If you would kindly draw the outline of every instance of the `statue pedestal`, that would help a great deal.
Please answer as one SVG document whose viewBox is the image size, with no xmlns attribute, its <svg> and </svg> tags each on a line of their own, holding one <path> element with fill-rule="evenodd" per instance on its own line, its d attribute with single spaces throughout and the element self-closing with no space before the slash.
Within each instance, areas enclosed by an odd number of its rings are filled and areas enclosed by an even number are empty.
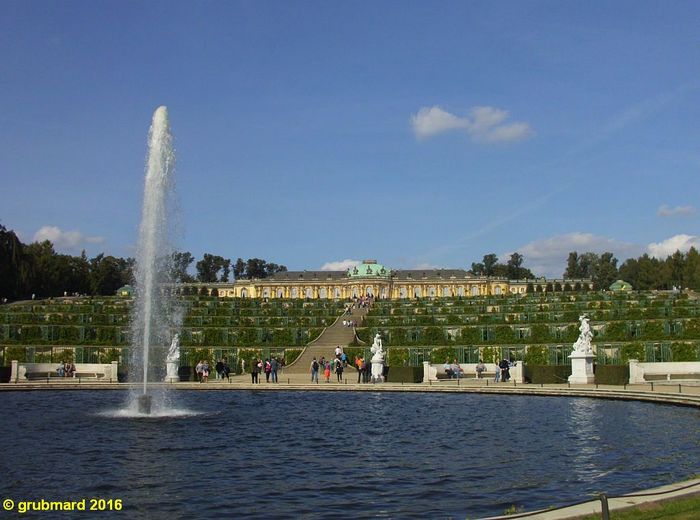
<svg viewBox="0 0 700 520">
<path fill-rule="evenodd" d="M 180 378 L 178 372 L 178 363 L 174 362 L 166 362 L 166 375 L 164 381 L 168 383 L 173 383 L 180 382 Z"/>
<path fill-rule="evenodd" d="M 593 369 L 593 362 L 596 356 L 590 353 L 573 352 L 569 357 L 571 360 L 572 374 L 568 377 L 568 382 L 572 384 L 593 384 L 595 380 Z"/>
<path fill-rule="evenodd" d="M 384 365 L 382 361 L 378 362 L 372 361 L 371 366 L 371 377 L 373 382 L 383 382 L 384 380 L 383 373 L 383 369 Z"/>
</svg>

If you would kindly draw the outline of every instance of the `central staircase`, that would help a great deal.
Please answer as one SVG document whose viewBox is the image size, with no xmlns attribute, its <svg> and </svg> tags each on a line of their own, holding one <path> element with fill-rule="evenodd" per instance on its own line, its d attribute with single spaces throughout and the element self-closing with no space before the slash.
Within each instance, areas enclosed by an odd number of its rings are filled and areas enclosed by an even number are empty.
<svg viewBox="0 0 700 520">
<path fill-rule="evenodd" d="M 356 321 L 359 327 L 361 325 L 367 312 L 368 308 L 356 308 L 353 306 L 350 314 L 345 313 L 338 318 L 333 324 L 328 327 L 314 340 L 307 345 L 298 358 L 284 369 L 285 374 L 306 374 L 310 373 L 310 367 L 314 358 L 318 359 L 322 356 L 327 359 L 332 359 L 335 355 L 335 348 L 338 346 L 344 347 L 351 343 L 355 340 L 355 331 L 353 327 L 348 327 L 343 325 L 343 320 L 347 320 Z M 348 363 L 348 369 L 353 364 L 351 359 Z"/>
</svg>

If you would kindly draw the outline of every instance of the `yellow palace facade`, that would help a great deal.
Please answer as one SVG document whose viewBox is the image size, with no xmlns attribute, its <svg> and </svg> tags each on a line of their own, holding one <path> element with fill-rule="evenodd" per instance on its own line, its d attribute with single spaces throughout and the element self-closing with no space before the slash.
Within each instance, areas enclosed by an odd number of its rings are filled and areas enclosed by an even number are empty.
<svg viewBox="0 0 700 520">
<path fill-rule="evenodd" d="M 346 271 L 294 271 L 280 272 L 263 279 L 243 280 L 227 283 L 205 283 L 187 284 L 201 291 L 203 287 L 209 294 L 216 294 L 220 298 L 317 299 L 345 299 L 368 296 L 386 299 L 460 297 L 515 294 L 525 294 L 529 283 L 538 292 L 552 291 L 557 284 L 561 288 L 565 285 L 592 288 L 591 280 L 547 280 L 543 278 L 531 280 L 511 280 L 500 278 L 474 276 L 465 270 L 451 269 L 391 270 L 373 260 L 366 260 L 361 264 Z"/>
</svg>

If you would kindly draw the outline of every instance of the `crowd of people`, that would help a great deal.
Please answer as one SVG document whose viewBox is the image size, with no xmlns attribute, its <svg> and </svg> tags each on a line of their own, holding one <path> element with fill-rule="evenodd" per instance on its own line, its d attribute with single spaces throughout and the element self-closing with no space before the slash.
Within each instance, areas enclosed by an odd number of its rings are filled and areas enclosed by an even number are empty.
<svg viewBox="0 0 700 520">
<path fill-rule="evenodd" d="M 214 366 L 216 380 L 230 379 L 229 378 L 231 371 L 227 358 L 225 357 L 219 359 Z M 200 383 L 204 383 L 208 382 L 211 371 L 211 366 L 207 360 L 200 360 L 195 367 L 197 379 Z"/>
<path fill-rule="evenodd" d="M 251 362 L 251 382 L 256 384 L 259 383 L 259 374 L 264 373 L 265 377 L 267 383 L 278 383 L 278 372 L 282 366 L 282 364 L 279 359 L 275 357 L 263 359 L 253 359 Z"/>
<path fill-rule="evenodd" d="M 341 347 L 337 346 L 335 350 L 335 357 L 328 360 L 323 356 L 319 358 L 314 357 L 311 363 L 310 368 L 311 382 L 319 383 L 319 375 L 321 375 L 327 383 L 330 383 L 332 375 L 335 374 L 337 382 L 342 382 L 344 374 L 348 366 L 348 360 L 347 356 Z M 370 382 L 371 374 L 371 365 L 361 356 L 356 356 L 354 362 L 357 373 L 357 383 L 366 383 Z"/>
<path fill-rule="evenodd" d="M 322 373 L 324 378 L 327 383 L 330 383 L 331 375 L 335 374 L 337 381 L 342 383 L 343 379 L 343 374 L 347 366 L 347 356 L 341 347 L 338 345 L 335 349 L 335 356 L 327 361 L 323 355 L 318 360 L 315 356 L 310 364 L 311 382 L 318 383 L 319 377 L 319 373 Z"/>
</svg>

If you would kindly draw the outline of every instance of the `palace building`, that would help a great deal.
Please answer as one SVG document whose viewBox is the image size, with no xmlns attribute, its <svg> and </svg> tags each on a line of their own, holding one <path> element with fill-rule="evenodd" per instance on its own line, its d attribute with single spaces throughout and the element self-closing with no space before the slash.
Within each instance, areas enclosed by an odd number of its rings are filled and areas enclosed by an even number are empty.
<svg viewBox="0 0 700 520">
<path fill-rule="evenodd" d="M 237 280 L 233 282 L 201 283 L 185 284 L 200 292 L 204 289 L 209 295 L 216 294 L 220 298 L 316 299 L 346 299 L 365 296 L 388 299 L 462 297 L 515 294 L 525 294 L 531 284 L 531 291 L 544 292 L 564 289 L 567 284 L 570 289 L 592 289 L 593 285 L 590 279 L 572 280 L 548 280 L 544 278 L 525 280 L 510 280 L 503 278 L 475 276 L 463 269 L 436 269 L 396 270 L 390 269 L 374 260 L 365 260 L 359 265 L 346 271 L 292 271 L 280 272 L 263 279 Z"/>
</svg>

